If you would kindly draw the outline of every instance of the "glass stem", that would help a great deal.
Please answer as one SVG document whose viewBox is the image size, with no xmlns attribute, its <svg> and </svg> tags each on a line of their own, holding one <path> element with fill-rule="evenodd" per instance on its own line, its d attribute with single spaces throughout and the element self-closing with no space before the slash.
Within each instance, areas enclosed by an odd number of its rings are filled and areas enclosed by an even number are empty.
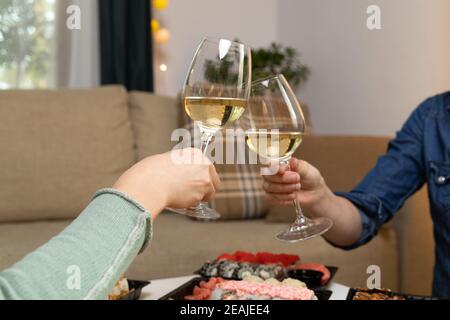
<svg viewBox="0 0 450 320">
<path fill-rule="evenodd" d="M 206 157 L 207 153 L 207 150 L 211 141 L 212 141 L 213 135 L 207 132 L 202 132 L 201 135 L 201 150 Z"/>
<path fill-rule="evenodd" d="M 201 134 L 201 150 L 204 156 L 207 156 L 207 152 L 210 142 L 212 141 L 213 135 L 208 132 L 206 132 L 202 131 Z M 196 208 L 198 209 L 196 210 L 201 210 L 204 206 L 204 204 L 203 203 L 199 203 Z"/>
<path fill-rule="evenodd" d="M 302 226 L 306 224 L 307 223 L 307 219 L 304 215 L 301 207 L 297 199 L 296 198 L 293 202 L 296 212 L 296 219 L 294 223 L 295 226 Z"/>
<path fill-rule="evenodd" d="M 306 225 L 308 220 L 303 213 L 302 209 L 299 202 L 298 203 L 298 199 L 293 200 L 293 202 L 296 213 L 296 219 L 292 226 L 292 228 L 297 228 Z M 288 159 L 281 162 L 283 164 L 289 165 L 289 159 Z"/>
</svg>

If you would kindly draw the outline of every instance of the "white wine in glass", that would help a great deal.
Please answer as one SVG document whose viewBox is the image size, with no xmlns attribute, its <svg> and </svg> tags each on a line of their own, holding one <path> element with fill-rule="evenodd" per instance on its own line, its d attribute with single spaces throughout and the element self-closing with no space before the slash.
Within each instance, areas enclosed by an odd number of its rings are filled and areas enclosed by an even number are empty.
<svg viewBox="0 0 450 320">
<path fill-rule="evenodd" d="M 242 116 L 247 106 L 250 95 L 251 85 L 251 49 L 243 44 L 224 39 L 217 39 L 207 38 L 202 41 L 197 50 L 188 71 L 182 94 L 185 111 L 199 128 L 201 133 L 201 149 L 206 155 L 208 146 L 217 131 L 230 126 Z M 180 209 L 170 209 L 178 213 L 202 219 L 217 219 L 221 216 L 217 211 L 209 207 L 204 202 L 194 208 Z"/>
<path fill-rule="evenodd" d="M 283 161 L 283 159 L 289 159 L 300 145 L 302 141 L 303 135 L 301 132 L 289 131 L 285 132 L 281 131 L 261 132 L 250 132 L 246 132 L 246 141 L 249 148 L 254 152 L 266 159 L 278 160 Z M 265 145 L 261 142 L 265 140 Z"/>
<path fill-rule="evenodd" d="M 246 141 L 249 148 L 267 161 L 276 161 L 282 164 L 288 164 L 293 154 L 301 144 L 306 126 L 305 119 L 300 105 L 294 93 L 283 75 L 278 75 L 263 80 L 255 81 L 252 85 L 252 94 L 245 112 L 239 123 L 240 127 L 246 131 Z M 324 218 L 308 219 L 303 213 L 298 200 L 293 201 L 297 215 L 295 222 L 287 229 L 277 235 L 277 239 L 288 242 L 303 241 L 321 235 L 330 229 L 333 223 L 330 219 Z"/>
<path fill-rule="evenodd" d="M 185 97 L 184 100 L 185 110 L 191 119 L 196 122 L 205 130 L 215 131 L 228 127 L 241 117 L 245 110 L 247 103 L 246 99 L 236 99 L 212 97 Z"/>
</svg>

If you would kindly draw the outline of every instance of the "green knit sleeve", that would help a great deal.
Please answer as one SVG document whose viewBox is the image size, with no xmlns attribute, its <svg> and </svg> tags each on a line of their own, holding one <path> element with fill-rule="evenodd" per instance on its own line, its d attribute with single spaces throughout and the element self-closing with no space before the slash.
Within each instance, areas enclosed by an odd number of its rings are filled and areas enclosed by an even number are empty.
<svg viewBox="0 0 450 320">
<path fill-rule="evenodd" d="M 144 207 L 126 195 L 112 189 L 105 189 L 97 192 L 91 202 L 78 218 L 59 234 L 44 245 L 28 255 L 12 267 L 0 273 L 0 299 L 105 299 L 119 278 L 127 269 L 137 255 L 144 249 L 151 238 L 152 232 L 152 225 L 151 216 Z"/>
</svg>

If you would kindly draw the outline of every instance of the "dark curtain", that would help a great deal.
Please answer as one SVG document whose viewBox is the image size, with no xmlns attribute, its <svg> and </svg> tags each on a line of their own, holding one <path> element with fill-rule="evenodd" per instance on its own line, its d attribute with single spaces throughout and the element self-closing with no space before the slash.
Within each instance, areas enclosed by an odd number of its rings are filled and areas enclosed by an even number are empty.
<svg viewBox="0 0 450 320">
<path fill-rule="evenodd" d="M 151 27 L 151 0 L 99 0 L 100 32 L 101 84 L 120 84 L 125 86 L 128 90 L 153 91 L 153 75 Z"/>
</svg>

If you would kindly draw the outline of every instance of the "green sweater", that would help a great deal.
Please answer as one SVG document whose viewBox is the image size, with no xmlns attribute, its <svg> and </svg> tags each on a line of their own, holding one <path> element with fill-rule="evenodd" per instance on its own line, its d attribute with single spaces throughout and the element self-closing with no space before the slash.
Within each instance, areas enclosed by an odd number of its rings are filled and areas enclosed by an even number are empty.
<svg viewBox="0 0 450 320">
<path fill-rule="evenodd" d="M 151 216 L 143 206 L 127 196 L 117 191 L 110 189 L 105 189 L 97 192 L 91 202 L 78 218 L 57 236 L 10 268 L 0 273 L 0 299 L 106 299 L 116 282 L 127 269 L 134 259 L 146 246 L 152 234 L 152 225 Z"/>
</svg>

